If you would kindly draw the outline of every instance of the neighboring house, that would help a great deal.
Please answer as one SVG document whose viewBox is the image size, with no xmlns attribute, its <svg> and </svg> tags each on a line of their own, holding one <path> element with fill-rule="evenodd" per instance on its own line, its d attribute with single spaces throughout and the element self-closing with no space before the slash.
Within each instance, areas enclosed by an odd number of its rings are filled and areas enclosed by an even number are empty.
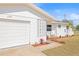
<svg viewBox="0 0 79 59">
<path fill-rule="evenodd" d="M 39 8 L 32 4 L 18 4 L 14 3 L 16 4 L 0 4 L 0 48 L 4 48 L 16 46 L 20 45 L 29 44 L 33 44 L 40 43 L 40 39 L 43 39 L 44 42 L 46 42 L 47 30 L 46 31 L 47 27 L 46 26 L 48 23 L 49 22 L 53 21 L 53 18 L 45 12 L 43 11 Z"/>
<path fill-rule="evenodd" d="M 52 22 L 52 24 L 47 26 L 48 30 L 49 29 L 47 33 L 48 36 L 52 36 L 50 35 L 60 37 L 70 36 L 74 35 L 74 33 L 71 27 L 67 27 L 67 23 L 59 21 L 55 21 L 57 22 Z"/>
</svg>

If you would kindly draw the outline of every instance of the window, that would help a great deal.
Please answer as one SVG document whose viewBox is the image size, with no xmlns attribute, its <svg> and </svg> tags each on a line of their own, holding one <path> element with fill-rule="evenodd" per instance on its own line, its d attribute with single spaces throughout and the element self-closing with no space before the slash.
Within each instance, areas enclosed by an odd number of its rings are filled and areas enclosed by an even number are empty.
<svg viewBox="0 0 79 59">
<path fill-rule="evenodd" d="M 51 31 L 51 27 L 53 27 L 51 25 L 47 25 L 47 31 Z"/>
<path fill-rule="evenodd" d="M 47 25 L 47 27 L 51 27 L 51 25 Z"/>
<path fill-rule="evenodd" d="M 58 28 L 61 28 L 61 25 L 58 25 Z"/>
</svg>

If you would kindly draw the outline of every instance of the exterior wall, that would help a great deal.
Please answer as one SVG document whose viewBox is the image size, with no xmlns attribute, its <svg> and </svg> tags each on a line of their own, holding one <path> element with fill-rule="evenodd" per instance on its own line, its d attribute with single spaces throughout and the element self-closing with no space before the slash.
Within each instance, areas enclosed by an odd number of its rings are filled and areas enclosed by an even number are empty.
<svg viewBox="0 0 79 59">
<path fill-rule="evenodd" d="M 28 19 L 33 21 L 31 21 L 31 25 L 30 28 L 31 26 L 30 33 L 30 44 L 33 44 L 38 43 L 37 30 L 37 19 Z"/>
<path fill-rule="evenodd" d="M 66 30 L 67 30 L 65 25 L 61 24 L 61 28 L 60 29 L 57 25 L 57 36 L 66 36 L 66 32 L 67 34 Z M 60 24 L 59 23 L 59 25 L 60 25 Z"/>
<path fill-rule="evenodd" d="M 57 36 L 57 24 L 52 24 L 52 28 L 51 35 L 56 36 Z"/>
<path fill-rule="evenodd" d="M 47 35 L 49 38 L 52 34 L 52 32 L 51 31 L 47 31 Z"/>
<path fill-rule="evenodd" d="M 46 29 L 46 21 L 41 19 L 38 19 L 37 26 L 38 30 L 37 28 L 38 35 L 38 39 L 40 43 L 40 39 L 43 39 L 44 42 L 46 42 L 46 32 L 47 34 Z"/>
<path fill-rule="evenodd" d="M 52 28 L 51 35 L 55 36 L 59 36 L 57 37 L 62 36 L 64 36 L 62 37 L 69 35 L 70 36 L 74 35 L 74 33 L 72 29 L 73 28 L 69 28 L 67 31 L 66 24 L 52 24 Z M 62 25 L 61 26 L 59 29 L 58 25 Z"/>
</svg>

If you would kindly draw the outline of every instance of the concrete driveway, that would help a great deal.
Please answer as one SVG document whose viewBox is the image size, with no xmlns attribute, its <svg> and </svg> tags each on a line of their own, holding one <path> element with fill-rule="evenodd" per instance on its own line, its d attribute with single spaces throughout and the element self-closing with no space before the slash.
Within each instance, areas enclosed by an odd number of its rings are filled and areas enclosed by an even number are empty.
<svg viewBox="0 0 79 59">
<path fill-rule="evenodd" d="M 32 47 L 34 46 L 28 45 L 24 45 L 22 46 L 14 47 L 3 49 L 0 50 L 0 56 L 45 56 L 44 52 L 43 54 L 39 49 Z"/>
<path fill-rule="evenodd" d="M 26 45 L 13 47 L 4 49 L 0 49 L 0 56 L 45 56 L 45 55 L 42 51 L 46 50 L 47 49 L 54 48 L 62 45 L 62 44 L 48 40 L 50 41 L 48 41 L 50 44 L 40 46 L 34 47 L 30 45 Z"/>
</svg>

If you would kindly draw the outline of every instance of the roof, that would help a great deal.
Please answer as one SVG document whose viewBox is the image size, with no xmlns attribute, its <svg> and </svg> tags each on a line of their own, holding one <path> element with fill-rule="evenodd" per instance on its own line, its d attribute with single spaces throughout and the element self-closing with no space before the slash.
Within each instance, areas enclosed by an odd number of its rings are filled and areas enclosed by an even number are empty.
<svg viewBox="0 0 79 59">
<path fill-rule="evenodd" d="M 57 22 L 52 22 L 52 24 L 60 24 L 67 25 L 67 22 L 59 21 L 55 21 Z"/>
<path fill-rule="evenodd" d="M 25 8 L 26 8 L 26 6 L 30 8 L 31 10 L 32 8 L 32 11 L 38 14 L 44 19 L 46 19 L 48 24 L 50 24 L 55 21 L 55 18 L 44 11 L 38 7 L 34 4 L 28 3 L 0 3 L 0 8 L 6 8 L 4 7 L 11 8 L 19 6 L 20 7 L 21 6 Z"/>
</svg>

